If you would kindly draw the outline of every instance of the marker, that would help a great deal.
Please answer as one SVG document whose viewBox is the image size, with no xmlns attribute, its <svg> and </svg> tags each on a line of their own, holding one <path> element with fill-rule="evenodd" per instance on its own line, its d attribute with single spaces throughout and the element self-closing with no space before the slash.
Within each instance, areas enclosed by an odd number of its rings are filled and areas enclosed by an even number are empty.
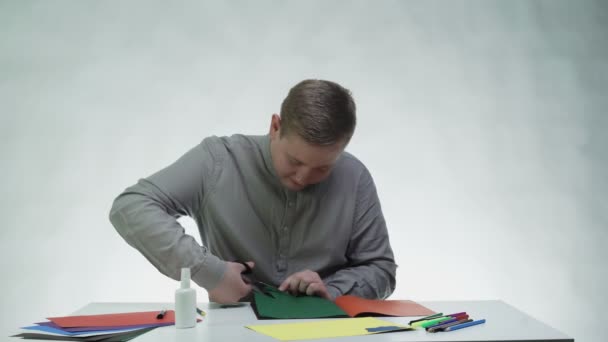
<svg viewBox="0 0 608 342">
<path fill-rule="evenodd" d="M 425 328 L 429 326 L 435 325 L 437 323 L 446 321 L 451 319 L 451 317 L 442 317 L 433 319 L 427 321 L 417 322 L 411 325 L 413 327 L 420 327 Z"/>
<path fill-rule="evenodd" d="M 425 329 L 428 330 L 432 328 L 434 328 L 438 326 L 448 324 L 446 323 L 458 322 L 462 322 L 470 318 L 469 317 L 468 315 L 463 315 L 465 316 L 451 317 L 449 318 L 451 319 L 432 325 L 426 326 Z"/>
<path fill-rule="evenodd" d="M 156 318 L 159 319 L 163 319 L 166 313 L 166 309 L 161 310 L 157 315 Z"/>
<path fill-rule="evenodd" d="M 453 322 L 440 324 L 429 328 L 427 331 L 428 332 L 434 333 L 439 331 L 443 331 L 447 328 L 451 326 L 457 325 L 465 323 L 472 322 L 473 320 L 468 318 L 468 315 L 467 318 L 461 319 Z"/>
<path fill-rule="evenodd" d="M 485 323 L 486 321 L 485 319 L 481 319 L 481 320 L 474 321 L 460 324 L 448 327 L 443 330 L 444 331 L 451 331 L 460 329 L 468 327 Z"/>
<path fill-rule="evenodd" d="M 459 320 L 464 318 L 468 318 L 469 316 L 468 314 L 464 313 L 465 314 L 461 314 L 452 316 L 451 317 L 456 319 Z"/>
<path fill-rule="evenodd" d="M 448 320 L 435 322 L 434 324 L 424 326 L 425 329 L 428 330 L 437 326 L 443 325 L 449 323 L 458 321 L 458 319 L 456 318 L 449 317 Z"/>
<path fill-rule="evenodd" d="M 409 324 L 412 325 L 414 323 L 423 321 L 428 320 L 435 318 L 441 317 L 442 315 L 442 313 L 437 313 L 432 315 L 418 319 L 410 321 Z"/>
<path fill-rule="evenodd" d="M 220 308 L 234 308 L 241 307 L 247 305 L 244 303 L 238 302 L 236 303 L 230 303 L 222 304 L 221 303 Z"/>
<path fill-rule="evenodd" d="M 467 313 L 465 312 L 458 312 L 460 313 L 456 313 L 447 315 L 445 316 L 449 316 L 454 317 L 467 315 Z"/>
</svg>

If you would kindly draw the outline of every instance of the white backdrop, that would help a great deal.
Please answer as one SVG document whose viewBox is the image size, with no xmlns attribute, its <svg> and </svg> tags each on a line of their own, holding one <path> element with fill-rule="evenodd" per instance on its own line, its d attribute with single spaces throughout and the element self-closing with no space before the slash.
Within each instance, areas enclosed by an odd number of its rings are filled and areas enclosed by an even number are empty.
<svg viewBox="0 0 608 342">
<path fill-rule="evenodd" d="M 596 327 L 607 306 L 608 186 L 607 179 L 608 5 L 601 1 L 300 1 L 153 2 L 147 1 L 0 1 L 0 187 L 2 292 L 1 336 L 51 315 L 65 315 L 92 301 L 171 301 L 177 282 L 166 278 L 120 238 L 106 218 L 112 201 L 125 187 L 169 164 L 208 135 L 264 134 L 289 87 L 306 77 L 334 80 L 351 89 L 358 105 L 358 128 L 349 149 L 370 168 L 379 190 L 399 268 L 397 288 L 392 298 L 423 300 L 502 299 L 581 341 L 608 341 L 607 331 Z M 192 221 L 183 220 L 185 227 L 200 241 Z M 206 302 L 206 293 L 199 288 L 198 298 Z"/>
</svg>

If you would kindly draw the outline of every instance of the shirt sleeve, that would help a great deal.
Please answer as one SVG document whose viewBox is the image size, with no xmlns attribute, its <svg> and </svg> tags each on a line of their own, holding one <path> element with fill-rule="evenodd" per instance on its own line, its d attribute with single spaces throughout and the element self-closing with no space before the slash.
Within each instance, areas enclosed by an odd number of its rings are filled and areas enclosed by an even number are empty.
<svg viewBox="0 0 608 342">
<path fill-rule="evenodd" d="M 181 267 L 190 267 L 193 281 L 207 290 L 214 288 L 223 276 L 226 266 L 225 262 L 210 253 L 206 246 L 202 246 L 191 236 L 187 234 L 177 220 L 181 216 L 192 216 L 202 208 L 207 194 L 212 191 L 221 168 L 222 156 L 221 149 L 208 138 L 207 138 L 172 164 L 147 178 L 139 180 L 136 184 L 128 188 L 114 200 L 109 216 L 111 222 L 121 236 L 153 264 L 160 272 L 173 279 L 179 280 Z"/>
<path fill-rule="evenodd" d="M 396 283 L 396 266 L 390 243 L 387 229 L 374 182 L 368 170 L 364 168 L 360 178 L 357 190 L 357 196 L 354 214 L 354 223 L 353 232 L 348 245 L 347 252 L 348 263 L 346 267 L 323 279 L 333 300 L 338 296 L 348 294 L 370 299 L 385 299 L 394 291 Z"/>
</svg>

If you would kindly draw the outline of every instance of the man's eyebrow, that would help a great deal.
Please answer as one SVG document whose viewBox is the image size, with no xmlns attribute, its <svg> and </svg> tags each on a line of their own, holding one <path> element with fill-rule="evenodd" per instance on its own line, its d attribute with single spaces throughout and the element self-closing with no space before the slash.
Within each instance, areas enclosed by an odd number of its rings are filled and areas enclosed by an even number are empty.
<svg viewBox="0 0 608 342">
<path fill-rule="evenodd" d="M 288 158 L 289 158 L 298 163 L 303 164 L 303 162 L 294 157 L 288 153 L 287 154 Z"/>
<path fill-rule="evenodd" d="M 291 155 L 288 152 L 287 154 L 288 158 L 289 158 L 296 162 L 296 163 L 304 165 L 304 163 Z M 328 168 L 332 166 L 331 164 L 327 164 L 325 165 L 314 167 L 317 169 Z"/>
</svg>

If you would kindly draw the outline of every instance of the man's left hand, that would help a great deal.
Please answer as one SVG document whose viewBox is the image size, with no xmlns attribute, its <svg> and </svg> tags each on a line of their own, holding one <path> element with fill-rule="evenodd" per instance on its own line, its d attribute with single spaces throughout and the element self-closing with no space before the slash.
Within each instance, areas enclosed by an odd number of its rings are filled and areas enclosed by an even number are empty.
<svg viewBox="0 0 608 342">
<path fill-rule="evenodd" d="M 283 281 L 278 289 L 281 291 L 287 291 L 293 295 L 304 294 L 311 296 L 314 295 L 327 299 L 331 299 L 326 287 L 318 273 L 309 270 L 305 270 L 293 274 Z"/>
</svg>

